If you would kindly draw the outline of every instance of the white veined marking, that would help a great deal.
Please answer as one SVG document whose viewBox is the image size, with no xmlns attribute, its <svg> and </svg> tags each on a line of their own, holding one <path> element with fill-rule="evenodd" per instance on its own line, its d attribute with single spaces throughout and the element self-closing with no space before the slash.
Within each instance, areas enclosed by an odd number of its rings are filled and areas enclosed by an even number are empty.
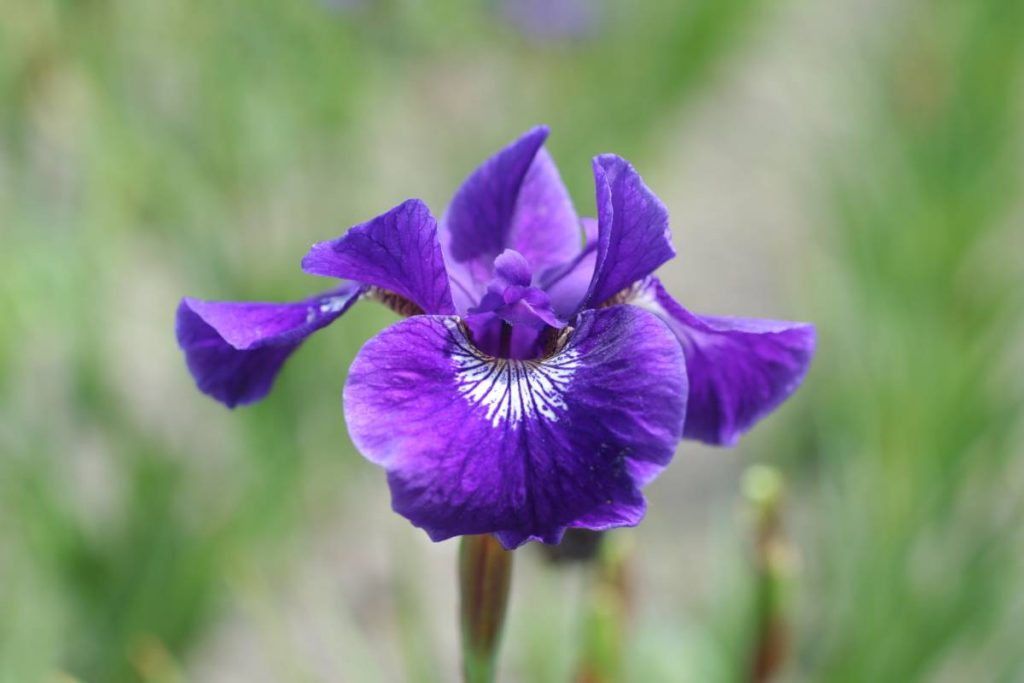
<svg viewBox="0 0 1024 683">
<path fill-rule="evenodd" d="M 559 418 L 559 411 L 568 408 L 564 398 L 579 364 L 579 352 L 575 349 L 568 349 L 545 361 L 494 358 L 482 353 L 470 343 L 456 321 L 446 320 L 446 324 L 457 344 L 451 353 L 456 372 L 457 390 L 470 405 L 484 409 L 486 417 L 496 429 L 504 421 L 514 428 L 525 419 L 543 418 L 556 423 Z"/>
</svg>

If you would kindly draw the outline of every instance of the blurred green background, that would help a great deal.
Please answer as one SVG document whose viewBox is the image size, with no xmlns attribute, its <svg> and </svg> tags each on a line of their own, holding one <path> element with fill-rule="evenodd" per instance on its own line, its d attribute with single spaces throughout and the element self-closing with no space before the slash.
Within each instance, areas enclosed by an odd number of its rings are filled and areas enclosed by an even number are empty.
<svg viewBox="0 0 1024 683">
<path fill-rule="evenodd" d="M 775 681 L 1024 681 L 1024 382 L 1024 181 L 1024 4 L 1017 0 L 688 0 L 670 1 L 292 0 L 8 0 L 0 9 L 0 646 L 0 681 L 14 683 L 448 681 L 457 669 L 453 542 L 435 545 L 390 511 L 383 475 L 352 451 L 339 408 L 345 370 L 361 344 L 393 317 L 383 309 L 359 306 L 297 353 L 266 402 L 231 412 L 195 391 L 173 338 L 173 315 L 178 297 L 286 300 L 325 288 L 297 267 L 305 249 L 414 195 L 440 212 L 461 179 L 480 161 L 536 122 L 552 125 L 550 145 L 582 215 L 593 213 L 589 157 L 610 150 L 631 159 L 670 208 L 680 258 L 662 269 L 672 291 L 696 311 L 814 321 L 819 329 L 819 353 L 805 386 L 783 409 L 727 452 L 684 443 L 671 469 L 652 486 L 646 523 L 610 536 L 603 571 L 551 568 L 532 547 L 520 551 L 501 671 L 504 681 L 759 681 L 753 661 L 775 653 Z"/>
</svg>

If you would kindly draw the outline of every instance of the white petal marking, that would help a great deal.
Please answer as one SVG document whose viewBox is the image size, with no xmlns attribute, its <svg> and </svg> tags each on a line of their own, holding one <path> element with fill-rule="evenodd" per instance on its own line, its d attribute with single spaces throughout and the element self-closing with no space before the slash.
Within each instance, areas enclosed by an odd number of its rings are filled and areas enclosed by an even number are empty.
<svg viewBox="0 0 1024 683">
<path fill-rule="evenodd" d="M 322 301 L 319 306 L 319 311 L 321 315 L 325 315 L 338 312 L 344 309 L 345 306 L 351 297 L 347 295 L 342 295 L 338 296 L 333 296 Z"/>
<path fill-rule="evenodd" d="M 552 422 L 559 421 L 559 413 L 567 408 L 564 397 L 579 365 L 579 352 L 573 348 L 567 348 L 556 355 L 543 361 L 494 358 L 479 351 L 467 338 L 457 322 L 445 321 L 456 343 L 452 353 L 458 391 L 469 404 L 483 410 L 486 418 L 496 428 L 505 421 L 514 429 L 524 420 L 542 418 Z"/>
</svg>

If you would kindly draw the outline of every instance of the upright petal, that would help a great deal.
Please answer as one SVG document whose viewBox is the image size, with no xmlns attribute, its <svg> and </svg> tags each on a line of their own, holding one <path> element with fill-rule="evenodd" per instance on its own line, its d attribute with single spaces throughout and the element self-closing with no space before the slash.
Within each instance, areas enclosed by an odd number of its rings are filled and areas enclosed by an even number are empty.
<svg viewBox="0 0 1024 683">
<path fill-rule="evenodd" d="M 667 209 L 647 186 L 639 175 L 627 161 L 615 155 L 603 155 L 594 159 L 594 169 L 599 227 L 597 260 L 593 276 L 582 306 L 598 307 L 649 274 L 676 254 L 671 242 Z"/>
<path fill-rule="evenodd" d="M 582 236 L 574 206 L 554 161 L 546 149 L 542 146 L 536 154 L 519 191 L 511 224 L 507 246 L 523 254 L 535 271 L 570 260 L 580 249 Z"/>
<path fill-rule="evenodd" d="M 362 285 L 348 283 L 332 291 L 297 303 L 215 302 L 186 298 L 181 301 L 176 315 L 176 331 L 178 342 L 185 354 L 187 364 L 200 390 L 230 407 L 257 401 L 268 393 L 282 365 L 309 335 L 334 321 L 352 305 L 362 291 Z"/>
<path fill-rule="evenodd" d="M 716 445 L 734 445 L 742 434 L 775 409 L 800 386 L 814 354 L 816 337 L 814 325 L 805 323 L 757 319 L 698 316 L 685 309 L 666 292 L 661 283 L 652 278 L 632 302 L 661 316 L 680 340 L 686 359 L 689 387 L 688 412 L 683 436 Z"/>
<path fill-rule="evenodd" d="M 509 548 L 531 539 L 557 543 L 567 526 L 598 529 L 635 524 L 643 516 L 644 502 L 638 487 L 669 462 L 681 433 L 687 392 L 684 360 L 677 340 L 658 318 L 633 307 L 619 306 L 580 314 L 577 328 L 551 357 L 540 360 L 495 359 L 475 348 L 457 317 L 420 316 L 397 323 L 366 344 L 352 365 L 345 391 L 346 417 L 352 439 L 365 457 L 387 469 L 394 509 L 438 540 L 461 534 L 496 533 Z"/>
<path fill-rule="evenodd" d="M 454 278 L 464 289 L 456 288 L 454 293 L 461 312 L 478 302 L 480 291 L 493 276 L 492 261 L 507 248 L 514 249 L 525 257 L 535 272 L 570 259 L 579 249 L 581 237 L 576 216 L 568 193 L 550 156 L 542 147 L 549 131 L 544 127 L 536 127 L 489 159 L 468 177 L 454 197 L 444 217 L 445 230 L 442 239 L 449 268 Z"/>
<path fill-rule="evenodd" d="M 581 250 L 571 261 L 551 268 L 539 275 L 537 284 L 548 293 L 553 310 L 560 316 L 567 319 L 579 310 L 593 278 L 598 248 L 598 229 L 597 220 L 592 218 L 581 218 L 581 224 L 586 240 Z"/>
<path fill-rule="evenodd" d="M 352 227 L 341 238 L 315 244 L 302 261 L 303 269 L 312 274 L 348 279 L 379 287 L 411 301 L 427 314 L 450 314 L 455 312 L 448 278 L 437 235 L 437 225 L 427 206 L 421 200 L 411 199 L 366 223 Z"/>
</svg>

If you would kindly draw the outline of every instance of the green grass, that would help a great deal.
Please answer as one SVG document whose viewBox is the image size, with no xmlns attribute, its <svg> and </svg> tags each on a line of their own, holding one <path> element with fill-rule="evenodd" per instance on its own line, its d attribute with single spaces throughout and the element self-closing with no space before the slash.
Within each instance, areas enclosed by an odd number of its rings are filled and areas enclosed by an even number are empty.
<svg viewBox="0 0 1024 683">
<path fill-rule="evenodd" d="M 1008 635 L 1020 626 L 1021 555 L 1020 440 L 1022 386 L 1013 367 L 1020 337 L 1020 270 L 1000 255 L 1012 249 L 1021 180 L 1020 87 L 1024 64 L 1020 3 L 994 1 L 972 3 L 908 2 L 886 36 L 846 159 L 835 163 L 829 250 L 837 257 L 838 271 L 821 274 L 833 284 L 821 306 L 824 336 L 817 376 L 829 379 L 815 387 L 820 400 L 805 500 L 817 520 L 809 550 L 801 662 L 810 680 L 1017 680 L 1024 672 L 1019 654 L 1008 643 Z"/>
</svg>

